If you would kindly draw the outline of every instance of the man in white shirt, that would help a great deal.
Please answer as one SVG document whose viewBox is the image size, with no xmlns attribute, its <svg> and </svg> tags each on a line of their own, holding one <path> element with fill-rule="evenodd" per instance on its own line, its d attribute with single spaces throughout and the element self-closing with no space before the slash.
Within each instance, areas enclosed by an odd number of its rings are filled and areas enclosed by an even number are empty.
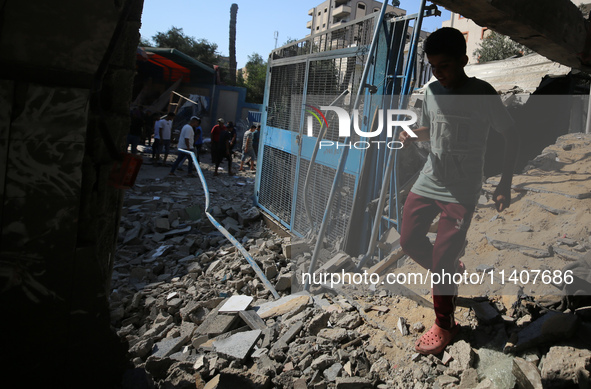
<svg viewBox="0 0 591 389">
<path fill-rule="evenodd" d="M 161 164 L 165 167 L 170 150 L 171 137 L 173 120 L 176 114 L 170 111 L 165 118 L 157 122 L 155 128 L 155 138 L 157 129 L 158 130 L 160 146 L 156 152 L 156 159 L 159 159 L 160 153 L 162 148 L 164 148 L 164 158 Z"/>
<path fill-rule="evenodd" d="M 178 148 L 180 150 L 186 150 L 194 152 L 194 129 L 198 127 L 200 122 L 200 118 L 193 116 L 188 124 L 184 125 L 182 129 L 179 137 Z M 188 158 L 188 177 L 194 177 L 196 176 L 192 173 L 193 169 L 193 162 L 192 157 L 188 154 L 182 151 L 178 151 L 178 156 L 171 169 L 169 175 L 175 176 L 175 170 L 183 163 L 186 158 Z"/>
</svg>

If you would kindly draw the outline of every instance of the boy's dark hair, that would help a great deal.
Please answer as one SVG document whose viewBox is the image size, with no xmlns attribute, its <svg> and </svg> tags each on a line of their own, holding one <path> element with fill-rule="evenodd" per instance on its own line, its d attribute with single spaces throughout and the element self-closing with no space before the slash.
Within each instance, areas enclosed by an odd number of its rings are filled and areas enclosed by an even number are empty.
<svg viewBox="0 0 591 389">
<path fill-rule="evenodd" d="M 428 55 L 441 55 L 439 54 L 449 55 L 455 57 L 462 57 L 466 55 L 466 41 L 464 35 L 457 29 L 450 27 L 444 27 L 437 30 L 428 36 L 423 45 L 424 52 Z"/>
</svg>

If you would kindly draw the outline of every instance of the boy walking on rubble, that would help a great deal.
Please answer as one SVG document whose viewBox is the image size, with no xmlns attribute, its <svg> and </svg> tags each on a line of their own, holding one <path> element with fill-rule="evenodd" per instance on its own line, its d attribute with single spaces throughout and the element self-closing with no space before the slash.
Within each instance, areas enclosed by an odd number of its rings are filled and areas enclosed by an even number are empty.
<svg viewBox="0 0 591 389">
<path fill-rule="evenodd" d="M 437 80 L 427 86 L 424 98 L 422 117 L 422 126 L 414 131 L 419 138 L 413 138 L 406 132 L 400 133 L 400 140 L 406 146 L 414 141 L 431 141 L 431 150 L 427 161 L 405 202 L 401 227 L 401 246 L 404 252 L 419 264 L 433 273 L 444 274 L 464 273 L 464 267 L 459 259 L 465 247 L 467 231 L 481 190 L 486 143 L 490 126 L 505 137 L 504 161 L 501 180 L 493 195 L 493 200 L 499 212 L 509 207 L 512 176 L 517 150 L 517 137 L 514 131 L 514 123 L 493 87 L 486 82 L 466 75 L 463 69 L 467 62 L 465 38 L 460 31 L 450 27 L 437 30 L 425 40 L 424 50 Z M 459 326 L 454 319 L 457 285 L 449 282 L 433 285 L 432 296 L 436 319 L 431 329 L 419 338 L 415 344 L 416 351 L 423 354 L 440 354 L 459 331 Z M 426 236 L 432 221 L 440 214 L 437 236 L 433 245 Z"/>
</svg>

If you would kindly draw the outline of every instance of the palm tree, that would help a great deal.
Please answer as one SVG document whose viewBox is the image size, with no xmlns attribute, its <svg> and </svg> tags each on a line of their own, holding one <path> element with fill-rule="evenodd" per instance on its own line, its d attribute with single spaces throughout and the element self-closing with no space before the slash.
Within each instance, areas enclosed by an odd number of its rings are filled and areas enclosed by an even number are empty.
<svg viewBox="0 0 591 389">
<path fill-rule="evenodd" d="M 229 80 L 231 85 L 236 85 L 236 72 L 237 68 L 236 53 L 236 29 L 237 17 L 238 5 L 234 3 L 231 6 L 230 14 L 231 13 L 229 32 L 229 73 L 230 71 Z"/>
</svg>

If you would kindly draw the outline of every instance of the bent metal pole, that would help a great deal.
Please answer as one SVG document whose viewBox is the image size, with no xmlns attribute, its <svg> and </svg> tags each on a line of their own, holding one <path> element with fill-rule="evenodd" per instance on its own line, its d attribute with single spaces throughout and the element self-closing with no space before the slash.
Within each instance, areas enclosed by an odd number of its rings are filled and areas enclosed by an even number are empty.
<svg viewBox="0 0 591 389">
<path fill-rule="evenodd" d="M 252 257 L 244 247 L 239 243 L 237 239 L 226 230 L 209 212 L 209 206 L 210 200 L 208 187 L 202 171 L 196 158 L 195 153 L 187 150 L 179 149 L 179 151 L 189 154 L 195 166 L 202 184 L 205 195 L 205 213 L 209 220 L 242 254 L 263 283 L 270 291 L 277 300 L 280 296 Z"/>
</svg>

